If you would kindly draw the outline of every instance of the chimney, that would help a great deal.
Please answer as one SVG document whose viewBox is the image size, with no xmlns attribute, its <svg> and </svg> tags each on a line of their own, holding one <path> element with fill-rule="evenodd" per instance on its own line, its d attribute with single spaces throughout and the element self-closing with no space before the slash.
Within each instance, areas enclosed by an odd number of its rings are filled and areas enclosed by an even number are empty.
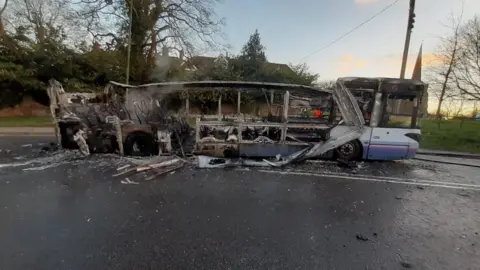
<svg viewBox="0 0 480 270">
<path fill-rule="evenodd" d="M 169 56 L 169 48 L 165 46 L 162 48 L 162 56 Z"/>
<path fill-rule="evenodd" d="M 179 59 L 182 60 L 183 60 L 184 56 L 184 50 L 183 49 L 179 51 Z"/>
</svg>

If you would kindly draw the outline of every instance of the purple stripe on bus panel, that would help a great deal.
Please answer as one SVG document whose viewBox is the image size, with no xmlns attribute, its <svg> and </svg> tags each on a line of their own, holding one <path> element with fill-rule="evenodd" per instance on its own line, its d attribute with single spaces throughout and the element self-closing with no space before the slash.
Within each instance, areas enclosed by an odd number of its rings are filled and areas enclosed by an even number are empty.
<svg viewBox="0 0 480 270">
<path fill-rule="evenodd" d="M 379 160 L 390 160 L 403 159 L 407 158 L 409 150 L 409 146 L 402 146 L 380 145 L 370 145 L 369 148 L 368 155 L 368 159 Z"/>
</svg>

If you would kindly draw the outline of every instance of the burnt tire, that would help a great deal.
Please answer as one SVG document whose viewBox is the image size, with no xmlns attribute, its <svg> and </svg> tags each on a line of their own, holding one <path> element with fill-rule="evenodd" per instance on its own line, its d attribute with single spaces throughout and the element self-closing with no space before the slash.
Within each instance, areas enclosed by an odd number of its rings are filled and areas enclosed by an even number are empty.
<svg viewBox="0 0 480 270">
<path fill-rule="evenodd" d="M 335 149 L 335 153 L 337 158 L 345 161 L 349 161 L 356 160 L 360 159 L 362 152 L 362 147 L 361 143 L 357 140 L 356 140 L 349 142 Z"/>
<path fill-rule="evenodd" d="M 152 134 L 147 133 L 143 132 L 133 132 L 129 134 L 125 140 L 124 145 L 124 151 L 125 155 L 136 156 L 150 156 L 158 154 L 158 147 Z"/>
</svg>

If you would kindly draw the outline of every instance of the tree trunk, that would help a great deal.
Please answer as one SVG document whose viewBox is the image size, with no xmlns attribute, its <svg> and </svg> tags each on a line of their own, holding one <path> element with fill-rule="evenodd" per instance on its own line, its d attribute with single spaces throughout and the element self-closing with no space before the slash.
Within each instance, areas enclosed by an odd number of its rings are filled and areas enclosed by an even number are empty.
<svg viewBox="0 0 480 270">
<path fill-rule="evenodd" d="M 458 33 L 455 33 L 455 38 L 453 50 L 450 59 L 449 65 L 443 81 L 441 94 L 439 99 L 439 103 L 437 109 L 436 115 L 439 120 L 440 116 L 441 106 L 443 102 L 448 82 L 450 78 L 450 76 L 453 70 L 453 66 L 455 62 L 456 58 L 458 43 Z"/>
<path fill-rule="evenodd" d="M 10 0 L 5 0 L 4 5 L 0 11 L 0 37 L 4 37 L 6 34 L 3 21 L 3 14 L 8 4 L 8 1 Z"/>
</svg>

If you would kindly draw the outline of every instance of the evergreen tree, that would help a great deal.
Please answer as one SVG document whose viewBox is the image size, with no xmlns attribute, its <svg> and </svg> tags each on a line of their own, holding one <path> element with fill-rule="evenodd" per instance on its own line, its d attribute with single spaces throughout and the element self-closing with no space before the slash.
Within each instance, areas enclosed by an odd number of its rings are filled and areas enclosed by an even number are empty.
<svg viewBox="0 0 480 270">
<path fill-rule="evenodd" d="M 265 62 L 267 62 L 265 51 L 265 47 L 261 43 L 261 39 L 258 30 L 255 31 L 250 37 L 247 43 L 243 47 L 239 59 L 238 64 L 240 65 L 239 69 L 241 72 L 245 80 L 262 80 L 263 69 Z"/>
</svg>

